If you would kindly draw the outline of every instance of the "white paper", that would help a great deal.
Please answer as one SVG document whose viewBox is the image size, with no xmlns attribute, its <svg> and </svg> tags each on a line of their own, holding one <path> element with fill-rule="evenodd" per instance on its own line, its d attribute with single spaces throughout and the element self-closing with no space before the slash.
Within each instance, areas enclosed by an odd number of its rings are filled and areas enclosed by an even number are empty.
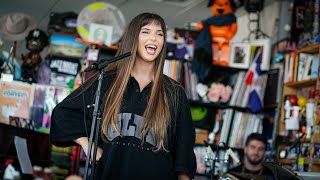
<svg viewBox="0 0 320 180">
<path fill-rule="evenodd" d="M 16 136 L 15 135 L 14 141 L 18 158 L 21 168 L 23 174 L 32 174 L 32 167 L 30 159 L 28 152 L 27 143 L 26 144 L 26 139 Z"/>
</svg>

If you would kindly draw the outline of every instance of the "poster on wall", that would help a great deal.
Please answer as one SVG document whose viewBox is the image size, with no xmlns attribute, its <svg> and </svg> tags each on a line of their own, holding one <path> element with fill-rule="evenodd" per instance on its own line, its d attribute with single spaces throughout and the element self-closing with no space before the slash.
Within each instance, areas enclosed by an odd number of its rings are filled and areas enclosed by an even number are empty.
<svg viewBox="0 0 320 180">
<path fill-rule="evenodd" d="M 28 119 L 30 119 L 30 110 L 31 104 L 33 101 L 33 86 L 27 83 L 19 82 L 15 81 L 9 82 L 0 81 L 0 100 L 1 98 L 0 105 L 0 122 L 7 124 L 9 124 L 9 120 L 10 116 L 23 118 Z"/>
</svg>

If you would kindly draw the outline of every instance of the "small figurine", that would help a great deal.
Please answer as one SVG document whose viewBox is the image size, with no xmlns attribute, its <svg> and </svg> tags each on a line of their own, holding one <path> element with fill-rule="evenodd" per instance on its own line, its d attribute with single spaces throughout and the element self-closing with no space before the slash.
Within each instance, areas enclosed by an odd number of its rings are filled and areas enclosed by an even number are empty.
<svg viewBox="0 0 320 180">
<path fill-rule="evenodd" d="M 234 14 L 235 8 L 234 2 L 230 0 L 210 0 L 208 7 L 211 7 L 211 10 L 214 16 L 211 17 L 201 22 L 197 23 L 196 30 L 201 30 L 200 36 L 197 40 L 197 46 L 206 46 L 207 43 L 202 41 L 211 40 L 212 47 L 211 51 L 213 52 L 207 54 L 212 54 L 212 64 L 223 66 L 228 66 L 229 64 L 230 45 L 229 44 L 230 41 L 237 32 L 237 27 L 236 18 Z"/>
<path fill-rule="evenodd" d="M 39 29 L 35 29 L 31 30 L 26 38 L 27 43 L 26 44 L 26 48 L 31 51 L 25 55 L 21 54 L 23 62 L 21 66 L 22 71 L 22 75 L 21 77 L 22 81 L 31 82 L 29 83 L 36 82 L 37 82 L 37 74 L 40 67 L 40 64 L 42 60 L 40 53 L 43 49 L 44 47 L 48 45 L 48 38 L 46 34 L 42 31 Z"/>
</svg>

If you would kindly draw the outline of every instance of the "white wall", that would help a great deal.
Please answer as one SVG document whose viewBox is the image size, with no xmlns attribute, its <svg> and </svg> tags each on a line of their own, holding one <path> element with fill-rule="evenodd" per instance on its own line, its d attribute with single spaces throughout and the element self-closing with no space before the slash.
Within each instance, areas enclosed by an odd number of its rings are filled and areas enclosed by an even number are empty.
<svg viewBox="0 0 320 180">
<path fill-rule="evenodd" d="M 290 2 L 286 1 L 275 1 L 265 6 L 263 10 L 260 14 L 260 29 L 271 38 L 273 44 L 274 43 L 279 40 L 283 39 L 288 36 L 286 31 L 285 33 L 284 27 L 285 25 L 290 23 L 290 19 L 291 17 L 289 9 Z M 243 9 L 236 13 L 238 14 L 237 16 L 238 30 L 232 41 L 236 42 L 240 42 L 246 38 L 248 37 L 249 33 L 248 25 L 249 21 L 248 13 Z M 278 30 L 275 29 L 275 22 L 279 17 L 279 21 Z"/>
<path fill-rule="evenodd" d="M 274 34 L 272 34 L 273 29 L 276 19 L 279 18 L 279 6 L 280 2 L 275 2 L 271 4 L 267 6 L 266 6 L 260 14 L 260 29 L 269 36 L 271 37 L 269 38 L 274 38 Z M 240 42 L 247 38 L 249 34 L 248 24 L 249 22 L 249 17 L 248 13 L 246 13 L 242 15 L 237 17 L 238 30 L 232 41 L 236 42 Z"/>
<path fill-rule="evenodd" d="M 109 0 L 107 1 L 117 6 L 123 13 L 127 22 L 128 22 L 136 15 L 141 12 L 148 11 L 157 13 L 163 16 L 169 27 L 177 27 L 182 28 L 185 23 L 190 22 L 198 22 L 212 16 L 210 9 L 206 7 L 207 1 L 202 0 L 190 9 L 179 15 L 175 16 L 178 12 L 182 11 L 187 7 L 182 7 L 170 5 L 163 2 L 161 3 L 151 0 Z M 0 16 L 14 11 L 19 12 L 24 12 L 33 16 L 38 22 L 41 21 L 39 27 L 46 31 L 46 26 L 48 22 L 48 18 L 46 16 L 55 1 L 53 0 L 30 0 L 26 1 L 16 0 L 0 0 Z M 261 13 L 261 28 L 266 34 L 271 35 L 273 26 L 276 18 L 279 17 L 279 6 L 282 2 L 271 0 L 266 0 L 264 9 Z M 84 1 L 74 0 L 70 0 L 66 1 L 60 1 L 50 10 L 53 12 L 63 12 L 73 10 L 78 13 L 87 5 L 95 1 L 92 0 Z M 236 15 L 238 18 L 238 32 L 232 41 L 240 41 L 248 36 L 248 16 L 243 7 L 237 10 Z M 18 41 L 17 58 L 20 59 L 20 54 L 28 52 L 25 47 L 25 41 Z M 4 49 L 8 51 L 13 42 L 5 41 L 5 45 Z M 286 12 L 285 8 L 281 12 L 282 14 Z M 285 16 L 283 14 L 281 18 L 282 20 Z"/>
</svg>

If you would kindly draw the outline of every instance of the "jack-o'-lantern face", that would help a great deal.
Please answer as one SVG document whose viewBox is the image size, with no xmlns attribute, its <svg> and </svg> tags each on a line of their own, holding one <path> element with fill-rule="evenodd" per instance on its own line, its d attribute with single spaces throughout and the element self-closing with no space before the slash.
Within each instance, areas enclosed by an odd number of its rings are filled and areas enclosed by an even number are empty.
<svg viewBox="0 0 320 180">
<path fill-rule="evenodd" d="M 214 1 L 211 7 L 211 10 L 214 15 L 219 16 L 223 15 L 230 14 L 234 13 L 234 10 L 230 1 L 231 0 L 214 0 Z"/>
</svg>

